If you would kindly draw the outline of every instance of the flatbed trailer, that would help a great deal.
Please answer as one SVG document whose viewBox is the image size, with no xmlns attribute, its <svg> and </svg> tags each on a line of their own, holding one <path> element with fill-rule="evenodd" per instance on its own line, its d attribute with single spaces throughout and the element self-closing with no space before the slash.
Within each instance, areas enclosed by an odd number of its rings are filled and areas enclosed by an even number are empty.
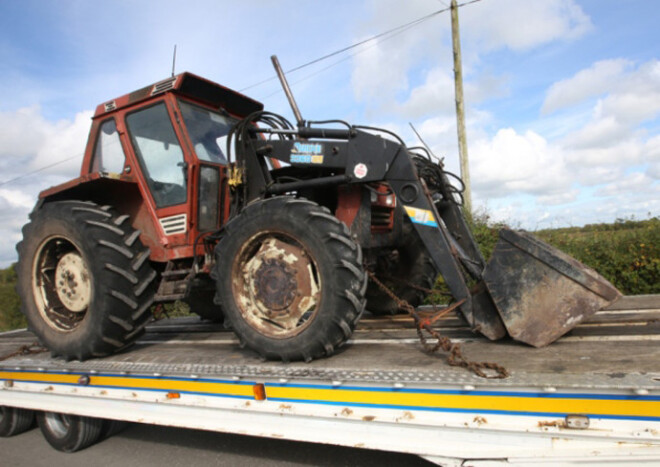
<svg viewBox="0 0 660 467">
<path fill-rule="evenodd" d="M 660 296 L 625 297 L 611 307 L 600 312 L 552 345 L 538 349 L 510 341 L 490 342 L 471 333 L 457 318 L 447 317 L 435 322 L 435 329 L 461 345 L 464 356 L 471 361 L 491 361 L 506 368 L 511 375 L 503 379 L 480 378 L 464 368 L 449 366 L 443 353 L 424 355 L 411 319 L 407 316 L 371 317 L 366 312 L 350 342 L 333 357 L 306 363 L 263 362 L 255 353 L 240 348 L 237 339 L 220 325 L 190 317 L 157 321 L 147 327 L 147 333 L 130 349 L 112 356 L 81 362 L 50 358 L 48 353 L 13 356 L 0 362 L 0 406 L 127 421 L 417 454 L 441 465 L 489 466 L 503 464 L 657 464 L 660 460 Z M 0 357 L 34 341 L 34 336 L 25 330 L 0 333 Z"/>
</svg>

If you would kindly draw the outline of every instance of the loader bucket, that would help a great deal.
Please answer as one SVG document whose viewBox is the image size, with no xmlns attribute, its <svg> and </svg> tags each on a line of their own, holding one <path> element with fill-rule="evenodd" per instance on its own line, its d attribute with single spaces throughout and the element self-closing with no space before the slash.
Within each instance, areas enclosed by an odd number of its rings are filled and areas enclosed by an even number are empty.
<svg viewBox="0 0 660 467">
<path fill-rule="evenodd" d="M 594 271 L 566 254 L 526 233 L 503 228 L 492 256 L 484 272 L 484 281 L 508 332 L 512 338 L 536 347 L 541 347 L 551 343 L 602 308 L 616 301 L 622 295 L 614 286 Z"/>
</svg>

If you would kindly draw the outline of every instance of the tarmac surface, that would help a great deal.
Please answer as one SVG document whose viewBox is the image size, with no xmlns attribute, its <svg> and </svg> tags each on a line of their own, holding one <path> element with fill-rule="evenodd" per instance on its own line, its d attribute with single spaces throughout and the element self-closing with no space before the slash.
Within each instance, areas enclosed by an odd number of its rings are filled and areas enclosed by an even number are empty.
<svg viewBox="0 0 660 467">
<path fill-rule="evenodd" d="M 37 428 L 11 438 L 0 438 L 0 464 L 9 467 L 55 467 L 59 466 L 76 467 L 102 466 L 106 467 L 155 466 L 180 467 L 227 466 L 359 466 L 369 467 L 396 466 L 429 466 L 434 465 L 416 456 L 403 454 L 254 437 L 150 425 L 131 424 L 126 429 L 114 436 L 77 453 L 68 454 L 57 451 L 50 447 Z"/>
</svg>

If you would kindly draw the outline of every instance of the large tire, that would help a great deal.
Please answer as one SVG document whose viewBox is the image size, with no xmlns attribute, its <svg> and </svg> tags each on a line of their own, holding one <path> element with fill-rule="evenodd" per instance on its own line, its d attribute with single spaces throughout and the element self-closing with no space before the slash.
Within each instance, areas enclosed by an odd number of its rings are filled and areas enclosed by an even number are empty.
<svg viewBox="0 0 660 467">
<path fill-rule="evenodd" d="M 276 197 L 251 204 L 227 225 L 215 250 L 217 263 L 214 273 L 217 283 L 216 302 L 221 305 L 229 326 L 234 330 L 242 345 L 246 345 L 267 359 L 280 359 L 284 361 L 302 360 L 307 361 L 331 354 L 349 339 L 364 308 L 367 279 L 363 268 L 361 248 L 351 238 L 348 228 L 326 209 L 308 200 L 288 197 Z"/>
<path fill-rule="evenodd" d="M 4 406 L 0 406 L 0 437 L 10 437 L 24 432 L 32 428 L 35 420 L 34 413 L 32 410 Z"/>
<path fill-rule="evenodd" d="M 96 418 L 63 414 L 52 412 L 41 412 L 37 414 L 38 424 L 43 435 L 49 444 L 54 448 L 59 451 L 70 453 L 75 452 L 90 446 L 100 440 L 103 432 L 104 420 Z"/>
<path fill-rule="evenodd" d="M 149 249 L 144 247 L 139 239 L 139 232 L 131 227 L 128 215 L 118 215 L 108 206 L 101 207 L 91 202 L 66 201 L 49 203 L 33 213 L 31 221 L 23 229 L 23 241 L 17 245 L 19 260 L 17 268 L 18 282 L 17 288 L 29 327 L 54 356 L 61 356 L 68 360 L 106 356 L 134 342 L 142 332 L 150 317 L 149 309 L 153 301 L 155 272 L 149 264 Z"/>
<path fill-rule="evenodd" d="M 129 427 L 129 422 L 119 420 L 103 419 L 102 428 L 98 440 L 101 441 L 109 438 L 118 434 L 124 430 Z"/>
<path fill-rule="evenodd" d="M 427 250 L 410 222 L 405 219 L 402 234 L 402 240 L 399 246 L 388 256 L 379 258 L 374 272 L 377 278 L 386 284 L 396 296 L 415 307 L 419 306 L 428 294 L 424 291 L 409 286 L 411 285 L 426 289 L 433 289 L 438 273 Z M 393 315 L 400 311 L 398 304 L 374 282 L 370 280 L 366 294 L 367 302 L 366 309 L 374 315 Z"/>
</svg>

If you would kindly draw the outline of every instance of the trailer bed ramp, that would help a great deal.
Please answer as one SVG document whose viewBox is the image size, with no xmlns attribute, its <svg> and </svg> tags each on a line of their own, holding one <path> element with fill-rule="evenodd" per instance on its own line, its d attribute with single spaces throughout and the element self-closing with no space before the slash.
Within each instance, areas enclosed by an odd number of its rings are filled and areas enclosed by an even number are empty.
<svg viewBox="0 0 660 467">
<path fill-rule="evenodd" d="M 221 326 L 191 318 L 159 321 L 147 327 L 147 332 L 130 350 L 105 358 L 80 362 L 51 359 L 47 353 L 13 357 L 0 363 L 0 404 L 11 406 L 131 421 L 412 453 L 446 465 L 492 465 L 492 461 L 505 463 L 652 463 L 660 461 L 660 302 L 659 296 L 626 297 L 609 309 L 600 312 L 552 345 L 537 349 L 510 341 L 492 343 L 474 336 L 457 318 L 445 318 L 436 324 L 442 334 L 462 343 L 464 353 L 472 360 L 492 360 L 507 368 L 512 376 L 502 380 L 482 379 L 463 369 L 448 367 L 442 355 L 424 356 L 410 320 L 400 315 L 385 319 L 365 316 L 349 344 L 333 358 L 293 364 L 261 361 L 254 353 L 241 349 L 232 333 L 224 331 Z M 24 330 L 0 334 L 0 356 L 35 339 Z"/>
</svg>

